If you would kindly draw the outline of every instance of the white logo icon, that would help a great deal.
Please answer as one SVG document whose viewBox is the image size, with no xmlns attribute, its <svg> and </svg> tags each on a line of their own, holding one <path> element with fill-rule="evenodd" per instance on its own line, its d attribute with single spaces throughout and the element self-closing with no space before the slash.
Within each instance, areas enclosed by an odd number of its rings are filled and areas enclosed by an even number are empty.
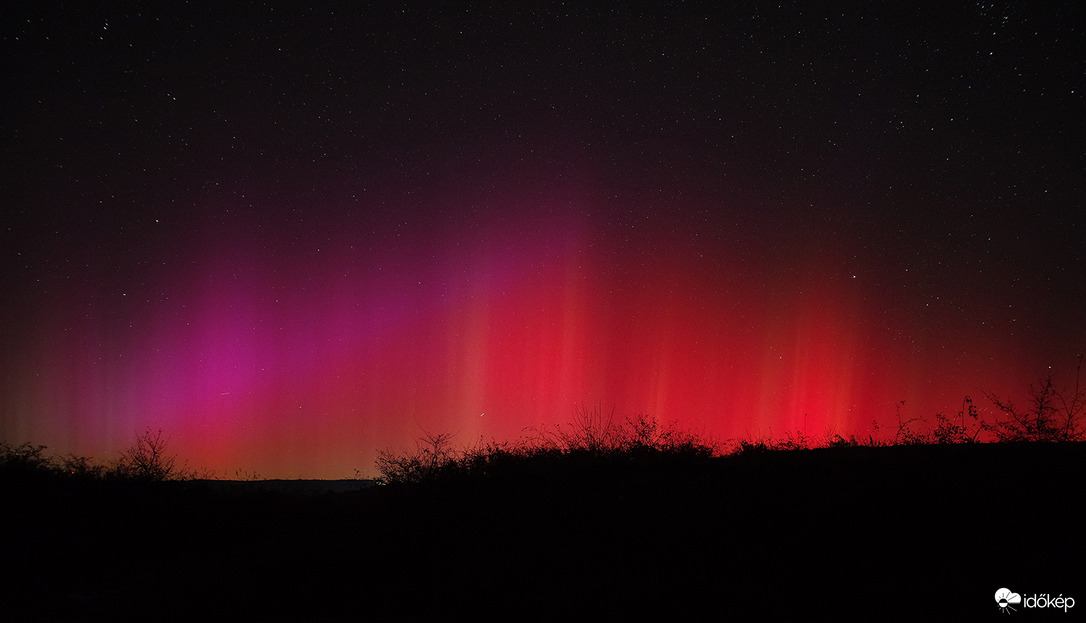
<svg viewBox="0 0 1086 623">
<path fill-rule="evenodd" d="M 1013 604 L 1020 604 L 1022 600 L 1021 595 L 1013 592 L 1006 588 L 999 588 L 995 594 L 995 599 L 1000 610 L 1008 614 L 1012 611 L 1016 609 L 1010 606 Z"/>
</svg>

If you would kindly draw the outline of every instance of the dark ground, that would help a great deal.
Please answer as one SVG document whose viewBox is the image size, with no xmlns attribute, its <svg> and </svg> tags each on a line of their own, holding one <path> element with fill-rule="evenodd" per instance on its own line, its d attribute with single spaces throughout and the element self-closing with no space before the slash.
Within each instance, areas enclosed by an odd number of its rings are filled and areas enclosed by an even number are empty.
<svg viewBox="0 0 1086 623">
<path fill-rule="evenodd" d="M 1081 507 L 1086 444 L 986 445 L 862 447 L 772 453 L 660 465 L 610 463 L 523 470 L 487 480 L 415 488 L 389 486 L 315 495 L 251 488 L 219 489 L 185 483 L 1 483 L 8 526 L 1 559 L 15 577 L 6 581 L 3 620 L 438 620 L 466 616 L 473 620 L 778 620 L 826 616 L 838 620 L 981 620 L 1002 617 L 992 597 L 997 589 L 1071 596 L 1082 602 L 1069 612 L 1017 610 L 1014 620 L 1076 620 L 1086 611 L 1081 557 L 1086 550 Z"/>
</svg>

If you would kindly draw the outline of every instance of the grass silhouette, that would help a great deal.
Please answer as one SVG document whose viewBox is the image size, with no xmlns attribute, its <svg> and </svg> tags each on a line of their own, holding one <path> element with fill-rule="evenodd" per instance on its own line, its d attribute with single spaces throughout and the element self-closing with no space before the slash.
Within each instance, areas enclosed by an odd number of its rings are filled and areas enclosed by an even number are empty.
<svg viewBox="0 0 1086 623">
<path fill-rule="evenodd" d="M 532 428 L 520 440 L 487 443 L 457 450 L 452 433 L 426 433 L 417 441 L 415 452 L 380 451 L 376 462 L 382 484 L 444 483 L 451 480 L 532 471 L 554 472 L 599 469 L 621 464 L 627 469 L 664 469 L 669 463 L 701 460 L 724 455 L 749 455 L 820 448 L 871 447 L 974 444 L 984 440 L 998 442 L 1073 442 L 1086 440 L 1086 431 L 1081 422 L 1086 406 L 1086 390 L 1081 383 L 1083 357 L 1079 355 L 1074 387 L 1069 391 L 1060 391 L 1051 376 L 1028 390 L 1029 402 L 1024 408 L 988 392 L 984 393 L 998 413 L 995 418 L 983 416 L 971 398 L 966 396 L 956 417 L 936 413 L 934 426 L 919 418 L 903 419 L 898 404 L 896 430 L 891 438 L 882 439 L 878 422 L 873 422 L 873 433 L 863 439 L 831 433 L 818 440 L 799 431 L 774 439 L 739 439 L 723 445 L 679 428 L 675 422 L 663 424 L 645 413 L 616 423 L 613 411 L 605 414 L 600 406 L 577 410 L 569 423 L 548 428 Z"/>
<path fill-rule="evenodd" d="M 598 408 L 579 412 L 567 425 L 528 430 L 522 439 L 456 449 L 451 435 L 426 435 L 412 453 L 384 452 L 378 462 L 386 485 L 348 492 L 304 496 L 261 487 L 219 489 L 197 479 L 139 478 L 83 458 L 46 458 L 43 446 L 0 444 L 0 489 L 10 527 L 2 555 L 17 573 L 6 582 L 5 615 L 14 620 L 129 620 L 153 614 L 156 620 L 428 620 L 464 616 L 477 620 L 553 620 L 565 618 L 628 620 L 715 618 L 747 620 L 824 617 L 843 620 L 977 619 L 998 612 L 991 594 L 1002 587 L 1078 597 L 1075 571 L 1086 548 L 1076 497 L 1086 463 L 1086 444 L 1069 435 L 1048 443 L 1001 435 L 966 401 L 957 417 L 937 417 L 935 427 L 900 419 L 892 436 L 812 438 L 796 433 L 780 439 L 713 443 L 641 415 L 621 422 Z"/>
<path fill-rule="evenodd" d="M 484 463 L 426 479 L 353 492 L 303 496 L 258 488 L 219 490 L 197 481 L 82 480 L 48 479 L 24 488 L 1 486 L 13 536 L 5 546 L 5 559 L 20 571 L 7 584 L 11 620 L 126 620 L 155 612 L 155 619 L 428 620 L 460 613 L 475 619 L 553 620 L 563 617 L 645 620 L 715 616 L 753 621 L 824 615 L 839 620 L 892 620 L 925 615 L 973 620 L 996 608 L 990 594 L 1008 583 L 1077 597 L 1073 574 L 1086 541 L 1072 526 L 1080 512 L 1074 498 L 1086 460 L 1086 443 L 1009 443 L 851 445 L 790 450 L 757 449 L 716 456 L 655 451 L 549 451 L 533 455 L 486 452 Z"/>
</svg>

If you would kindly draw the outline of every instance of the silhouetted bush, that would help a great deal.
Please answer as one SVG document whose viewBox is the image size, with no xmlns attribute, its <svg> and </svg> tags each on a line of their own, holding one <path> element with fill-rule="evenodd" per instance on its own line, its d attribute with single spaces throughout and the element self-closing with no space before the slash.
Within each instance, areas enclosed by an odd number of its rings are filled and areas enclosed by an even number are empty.
<svg viewBox="0 0 1086 623">
<path fill-rule="evenodd" d="M 649 464 L 664 457 L 672 459 L 710 457 L 717 453 L 715 446 L 694 434 L 681 430 L 673 423 L 662 425 L 649 415 L 639 415 L 620 424 L 615 422 L 612 414 L 604 415 L 600 408 L 578 410 L 570 424 L 529 429 L 527 436 L 516 442 L 492 442 L 460 451 L 453 449 L 451 433 L 427 434 L 417 441 L 415 453 L 398 453 L 388 450 L 380 451 L 376 462 L 382 484 L 431 482 L 472 477 L 489 477 L 502 472 L 568 471 L 571 466 L 584 467 L 608 463 L 636 461 Z"/>
<path fill-rule="evenodd" d="M 58 468 L 54 460 L 44 455 L 45 445 L 33 445 L 28 442 L 17 446 L 12 446 L 5 442 L 0 442 L 0 474 L 5 478 L 28 478 L 49 477 L 57 475 Z"/>
<path fill-rule="evenodd" d="M 90 457 L 70 455 L 56 459 L 57 466 L 62 475 L 67 478 L 87 480 L 100 480 L 106 477 L 109 472 L 108 467 L 96 462 Z"/>
<path fill-rule="evenodd" d="M 195 478 L 197 473 L 177 464 L 177 456 L 166 453 L 169 438 L 164 438 L 161 430 L 155 431 L 148 430 L 137 436 L 135 443 L 121 453 L 120 458 L 108 470 L 109 476 L 124 479 L 147 481 L 188 480 Z"/>
<path fill-rule="evenodd" d="M 197 473 L 177 464 L 177 457 L 166 453 L 168 439 L 163 437 L 162 432 L 148 430 L 138 436 L 134 444 L 122 452 L 117 460 L 107 463 L 100 463 L 89 457 L 72 455 L 50 457 L 45 455 L 46 446 L 27 443 L 15 446 L 0 441 L 0 476 L 12 480 L 19 479 L 23 480 L 47 478 L 73 480 L 131 480 L 150 481 L 183 480 L 198 477 Z"/>
<path fill-rule="evenodd" d="M 855 447 L 861 445 L 860 441 L 853 434 L 846 438 L 839 434 L 835 433 L 827 442 L 827 447 L 835 448 L 844 447 Z"/>
<path fill-rule="evenodd" d="M 1017 406 L 1009 399 L 1001 398 L 992 393 L 985 392 L 986 396 L 1004 417 L 991 428 L 1000 441 L 1080 441 L 1086 438 L 1086 433 L 1081 424 L 1081 417 L 1086 408 L 1086 393 L 1081 384 L 1083 357 L 1079 354 L 1074 388 L 1068 392 L 1059 390 L 1053 377 L 1049 375 L 1038 385 L 1031 385 L 1028 390 L 1029 402 L 1025 408 Z"/>
<path fill-rule="evenodd" d="M 735 446 L 731 453 L 734 456 L 749 456 L 766 454 L 772 450 L 769 443 L 764 440 L 752 440 L 745 439 L 737 441 Z"/>
<path fill-rule="evenodd" d="M 416 452 L 412 454 L 399 454 L 386 450 L 379 451 L 376 462 L 384 483 L 396 483 L 419 482 L 438 477 L 442 471 L 449 471 L 457 467 L 459 459 L 451 444 L 452 436 L 449 432 L 436 434 L 426 433 L 423 438 L 416 440 Z"/>
<path fill-rule="evenodd" d="M 380 450 L 376 464 L 383 484 L 433 482 L 472 477 L 490 477 L 501 472 L 533 473 L 593 469 L 619 463 L 648 465 L 662 457 L 706 458 L 721 455 L 719 447 L 677 427 L 674 422 L 662 426 L 655 418 L 642 414 L 621 423 L 598 407 L 576 411 L 570 423 L 527 429 L 527 435 L 516 442 L 492 442 L 464 450 L 455 450 L 451 433 L 429 434 L 418 440 L 414 454 Z M 1024 410 L 990 393 L 985 394 L 1003 417 L 992 422 L 986 419 L 970 397 L 966 396 L 956 417 L 936 413 L 934 426 L 928 426 L 922 417 L 902 417 L 903 401 L 897 404 L 897 427 L 891 440 L 880 439 L 878 422 L 873 422 L 873 433 L 862 439 L 835 434 L 818 443 L 804 432 L 787 433 L 784 438 L 772 440 L 740 439 L 725 453 L 734 456 L 762 455 L 775 452 L 808 450 L 816 447 L 893 446 L 970 444 L 989 439 L 996 441 L 1073 441 L 1086 439 L 1086 433 L 1079 421 L 1086 406 L 1086 392 L 1080 386 L 1082 359 L 1080 355 L 1074 390 L 1067 392 L 1058 391 L 1052 378 L 1029 388 L 1030 405 Z"/>
</svg>

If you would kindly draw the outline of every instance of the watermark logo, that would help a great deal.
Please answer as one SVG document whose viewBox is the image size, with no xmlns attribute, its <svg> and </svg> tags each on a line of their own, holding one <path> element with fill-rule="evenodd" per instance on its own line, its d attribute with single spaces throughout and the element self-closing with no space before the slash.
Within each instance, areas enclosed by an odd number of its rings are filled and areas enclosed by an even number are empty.
<svg viewBox="0 0 1086 623">
<path fill-rule="evenodd" d="M 1022 599 L 1020 595 L 1011 591 L 1006 588 L 999 588 L 995 594 L 995 599 L 1000 610 L 1005 613 L 1009 613 L 1016 610 L 1013 606 L 1021 603 Z"/>
<path fill-rule="evenodd" d="M 1038 609 L 1055 608 L 1066 612 L 1075 605 L 1075 600 L 1071 597 L 1065 597 L 1061 594 L 1054 597 L 1048 594 L 1034 594 L 1025 598 L 1007 588 L 1000 588 L 995 593 L 995 598 L 998 608 L 1006 614 L 1016 611 L 1015 606 L 1031 609 Z"/>
</svg>

